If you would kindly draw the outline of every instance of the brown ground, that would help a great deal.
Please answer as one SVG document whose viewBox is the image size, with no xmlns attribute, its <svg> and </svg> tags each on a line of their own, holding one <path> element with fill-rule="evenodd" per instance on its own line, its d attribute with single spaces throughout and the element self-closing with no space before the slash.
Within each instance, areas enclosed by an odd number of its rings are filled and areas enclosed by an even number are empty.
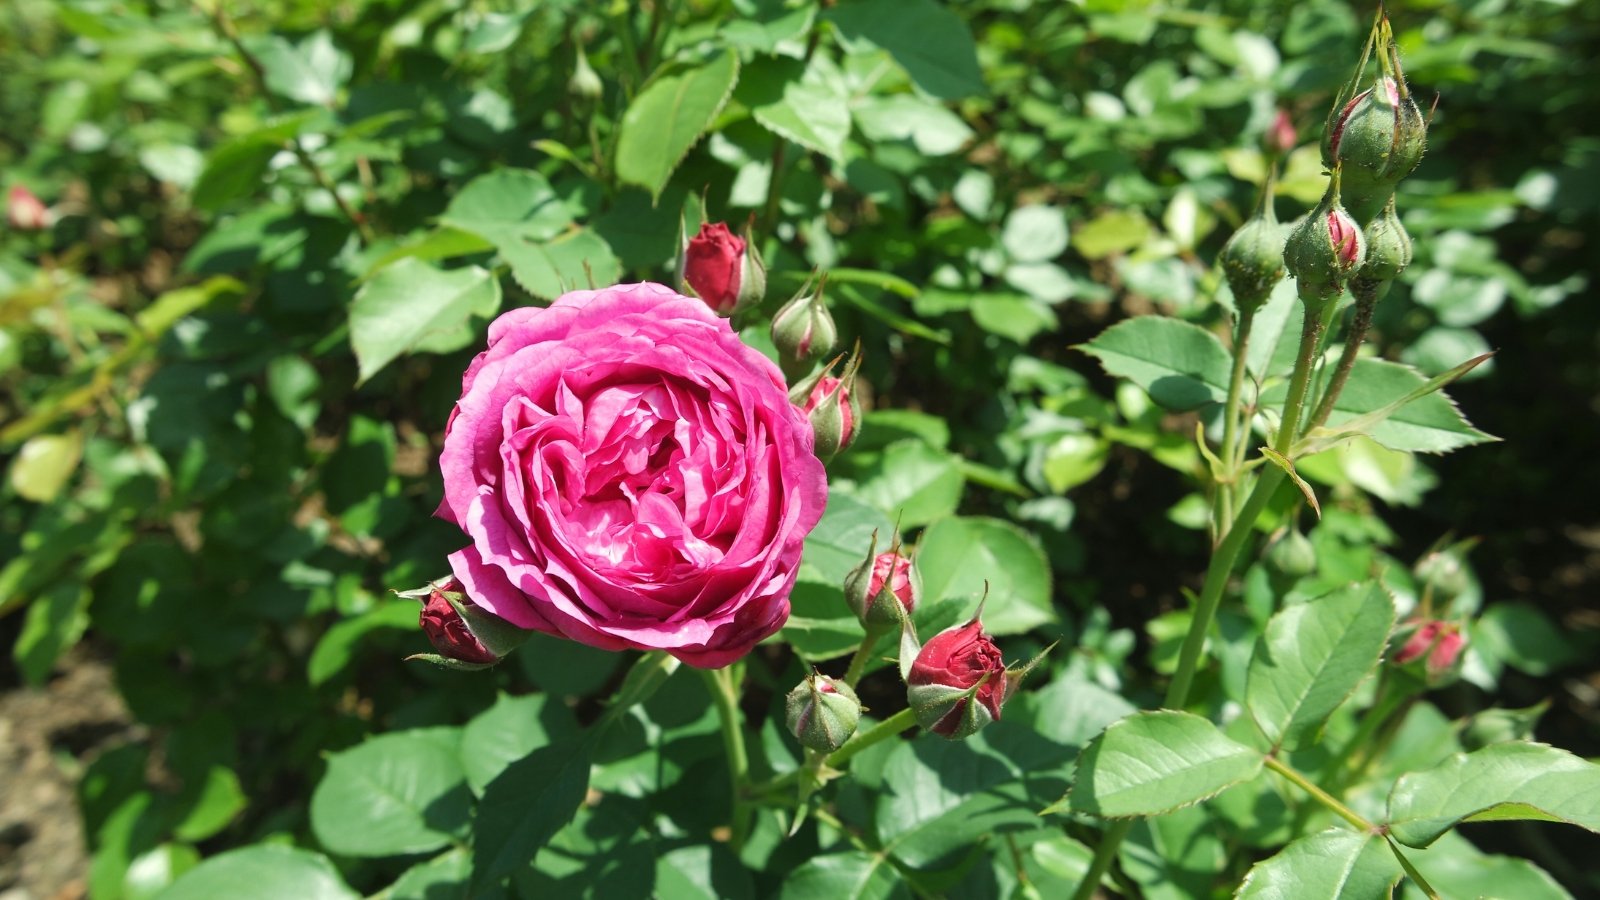
<svg viewBox="0 0 1600 900">
<path fill-rule="evenodd" d="M 79 648 L 62 661 L 54 678 L 41 688 L 13 687 L 0 694 L 0 900 L 77 900 L 85 896 L 88 859 L 75 793 L 76 781 L 84 763 L 109 739 L 129 730 L 129 717 L 114 686 L 110 668 Z"/>
</svg>

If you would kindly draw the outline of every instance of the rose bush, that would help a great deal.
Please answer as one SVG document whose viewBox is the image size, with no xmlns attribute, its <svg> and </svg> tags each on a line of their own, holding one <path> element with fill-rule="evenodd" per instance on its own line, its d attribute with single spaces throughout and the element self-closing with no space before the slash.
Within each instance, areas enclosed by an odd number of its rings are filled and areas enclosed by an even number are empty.
<svg viewBox="0 0 1600 900">
<path fill-rule="evenodd" d="M 604 649 L 661 649 L 696 667 L 721 667 L 739 658 L 785 622 L 805 536 L 821 517 L 827 485 L 806 416 L 788 400 L 780 372 L 702 304 L 655 283 L 566 293 L 547 308 L 523 308 L 504 314 L 490 326 L 488 349 L 470 363 L 440 457 L 446 491 L 438 515 L 460 526 L 473 542 L 450 557 L 452 571 L 474 603 L 520 627 L 556 634 Z"/>
</svg>

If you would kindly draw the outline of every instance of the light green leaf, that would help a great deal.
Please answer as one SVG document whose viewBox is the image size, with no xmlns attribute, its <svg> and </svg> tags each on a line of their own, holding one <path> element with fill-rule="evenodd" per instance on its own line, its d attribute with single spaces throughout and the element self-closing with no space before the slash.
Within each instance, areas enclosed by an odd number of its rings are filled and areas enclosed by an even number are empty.
<svg viewBox="0 0 1600 900">
<path fill-rule="evenodd" d="M 73 430 L 63 434 L 36 435 L 22 444 L 13 460 L 9 475 L 12 488 L 23 498 L 38 503 L 47 503 L 54 499 L 75 472 L 82 457 L 83 439 L 81 431 Z"/>
<path fill-rule="evenodd" d="M 620 264 L 603 238 L 588 229 L 576 229 L 543 244 L 520 241 L 496 244 L 502 256 L 511 267 L 514 278 L 526 290 L 537 297 L 553 299 L 568 291 L 606 286 L 616 283 L 621 273 Z"/>
<path fill-rule="evenodd" d="M 1145 389 L 1158 404 L 1172 410 L 1188 410 L 1225 400 L 1231 365 L 1230 354 L 1215 335 L 1195 325 L 1175 319 L 1157 316 L 1139 316 L 1111 327 L 1078 349 L 1099 359 L 1108 373 L 1129 379 Z"/>
<path fill-rule="evenodd" d="M 297 900 L 357 900 L 361 896 L 346 886 L 331 863 L 322 855 L 286 846 L 260 845 L 227 852 L 207 860 L 181 877 L 160 895 L 161 900 L 214 900 L 223 896 L 233 900 L 280 900 L 291 897 Z"/>
<path fill-rule="evenodd" d="M 53 584 L 30 603 L 12 653 L 17 665 L 29 684 L 39 686 L 45 682 L 60 655 L 79 641 L 89 623 L 88 609 L 92 593 L 79 579 L 64 579 Z"/>
<path fill-rule="evenodd" d="M 1566 822 L 1600 833 L 1600 767 L 1559 748 L 1531 742 L 1504 742 L 1467 754 L 1456 754 L 1431 770 L 1404 775 L 1396 782 L 1389 799 L 1389 833 L 1408 846 L 1426 847 L 1459 822 L 1525 819 Z"/>
<path fill-rule="evenodd" d="M 336 99 L 338 90 L 350 77 L 352 70 L 351 58 L 335 46 L 328 31 L 323 28 L 297 44 L 291 44 L 283 37 L 275 35 L 255 39 L 255 55 L 261 66 L 268 89 L 287 98 L 309 105 L 328 106 Z"/>
<path fill-rule="evenodd" d="M 918 87 L 941 99 L 954 100 L 986 92 L 978 64 L 975 42 L 967 26 L 953 10 L 933 0 L 859 0 L 834 6 L 825 14 L 848 44 L 864 42 L 885 50 L 904 68 Z"/>
<path fill-rule="evenodd" d="M 958 458 L 947 452 L 936 450 L 919 440 L 909 439 L 890 444 L 867 476 L 858 485 L 856 493 L 862 499 L 874 505 L 897 521 L 902 529 L 910 529 L 955 513 L 965 484 Z"/>
<path fill-rule="evenodd" d="M 873 141 L 909 140 L 917 151 L 927 156 L 940 156 L 956 153 L 973 137 L 973 132 L 959 116 L 944 106 L 910 94 L 897 94 L 886 97 L 866 97 L 854 106 L 853 115 L 863 134 Z"/>
<path fill-rule="evenodd" d="M 1477 849 L 1469 839 L 1455 831 L 1444 835 L 1427 849 L 1412 849 L 1407 851 L 1408 858 L 1442 897 L 1499 898 L 1503 900 L 1572 900 L 1572 895 L 1544 870 L 1530 861 L 1519 857 L 1488 854 Z M 1422 900 L 1423 893 L 1407 882 L 1403 896 L 1407 900 Z"/>
<path fill-rule="evenodd" d="M 446 271 L 416 259 L 404 259 L 379 272 L 358 291 L 349 309 L 350 340 L 359 364 L 359 381 L 363 382 L 403 353 L 418 350 L 444 352 L 468 345 L 475 335 L 468 322 L 470 316 L 490 317 L 500 309 L 501 293 L 498 281 L 487 270 L 476 266 Z"/>
<path fill-rule="evenodd" d="M 501 169 L 473 179 L 453 198 L 440 219 L 441 225 L 479 235 L 498 246 L 516 239 L 528 241 L 545 241 L 557 236 L 573 223 L 572 215 L 544 176 L 537 172 L 521 169 Z"/>
<path fill-rule="evenodd" d="M 461 757 L 466 778 L 473 791 L 481 795 L 488 784 L 512 763 L 525 757 L 539 747 L 551 743 L 553 738 L 563 737 L 576 730 L 576 721 L 569 708 L 558 702 L 551 702 L 548 694 L 534 694 L 515 697 L 501 694 L 491 708 L 473 718 L 462 730 Z"/>
<path fill-rule="evenodd" d="M 1206 807 L 1190 806 L 1162 816 L 1136 821 L 1119 853 L 1123 873 L 1142 889 L 1142 900 L 1190 900 L 1210 894 L 1227 862 L 1227 852 L 1217 822 Z"/>
<path fill-rule="evenodd" d="M 1073 247 L 1087 259 L 1096 260 L 1134 249 L 1144 243 L 1151 235 L 1152 229 L 1148 220 L 1140 212 L 1127 210 L 1112 210 L 1101 214 L 1091 221 L 1078 227 L 1073 240 Z"/>
<path fill-rule="evenodd" d="M 739 74 L 738 54 L 723 50 L 703 63 L 670 62 L 656 72 L 630 104 L 620 123 L 615 163 L 617 175 L 623 182 L 641 185 L 658 198 L 672 173 L 713 122 L 731 94 Z"/>
<path fill-rule="evenodd" d="M 1295 840 L 1273 857 L 1257 863 L 1247 874 L 1234 897 L 1241 900 L 1389 900 L 1394 885 L 1404 872 L 1384 841 L 1373 836 L 1341 828 L 1333 828 Z"/>
<path fill-rule="evenodd" d="M 316 645 L 307 664 L 307 680 L 313 686 L 322 684 L 346 668 L 355 655 L 363 638 L 375 631 L 383 629 L 402 629 L 415 631 L 418 625 L 419 605 L 411 601 L 384 602 L 362 614 L 339 622 L 328 628 Z"/>
<path fill-rule="evenodd" d="M 1206 799 L 1256 775 L 1265 763 L 1261 753 L 1224 736 L 1211 721 L 1186 712 L 1159 710 L 1137 713 L 1111 725 L 1087 747 L 1079 759 L 1077 779 L 1066 797 L 1046 812 L 1064 809 L 1111 818 L 1159 815 Z"/>
<path fill-rule="evenodd" d="M 1329 445 L 1332 436 L 1347 432 L 1367 433 L 1376 441 L 1391 450 L 1440 453 L 1496 439 L 1472 427 L 1455 406 L 1454 402 L 1439 389 L 1471 368 L 1462 366 L 1429 380 L 1407 365 L 1376 359 L 1361 359 L 1357 361 L 1325 427 L 1312 433 L 1303 442 L 1312 453 Z M 1265 392 L 1263 403 L 1281 402 L 1286 389 Z M 1298 446 L 1295 455 L 1306 455 Z"/>
<path fill-rule="evenodd" d="M 1343 703 L 1380 660 L 1396 617 L 1394 605 L 1383 585 L 1375 581 L 1366 585 L 1351 585 L 1311 601 L 1287 607 L 1272 617 L 1256 647 L 1248 669 L 1245 704 L 1273 746 L 1297 747 L 1303 739 L 1316 733 L 1329 715 Z"/>
<path fill-rule="evenodd" d="M 470 797 L 458 753 L 459 733 L 456 729 L 421 729 L 380 735 L 329 757 L 327 771 L 312 796 L 310 814 L 312 829 L 323 846 L 331 852 L 351 856 L 384 856 L 427 852 L 447 845 L 468 820 Z"/>
<path fill-rule="evenodd" d="M 1021 262 L 1040 262 L 1054 259 L 1068 247 L 1069 233 L 1065 213 L 1060 207 L 1034 205 L 1019 207 L 1006 217 L 1000 241 L 1011 259 Z"/>
<path fill-rule="evenodd" d="M 851 126 L 848 87 L 837 65 L 819 54 L 808 63 L 781 57 L 762 58 L 751 64 L 742 74 L 738 95 L 741 102 L 748 107 L 756 121 L 777 135 L 840 161 Z"/>
<path fill-rule="evenodd" d="M 986 331 L 1025 345 L 1038 334 L 1056 329 L 1059 324 L 1055 312 L 1046 304 L 1026 296 L 1011 294 L 985 293 L 973 297 L 971 312 L 974 322 Z"/>
<path fill-rule="evenodd" d="M 1035 537 L 1004 519 L 977 517 L 954 517 L 939 520 L 927 528 L 918 543 L 916 557 L 928 603 L 948 598 L 964 600 L 967 608 L 973 608 L 988 586 L 988 598 L 984 618 L 985 627 L 992 634 L 1018 634 L 1058 620 L 1051 601 L 1051 575 L 1048 562 Z"/>
<path fill-rule="evenodd" d="M 470 875 L 470 858 L 463 850 L 453 850 L 418 864 L 407 870 L 394 882 L 385 900 L 475 900 L 468 890 L 468 879 Z"/>
<path fill-rule="evenodd" d="M 749 871 L 726 845 L 717 842 L 679 847 L 662 855 L 657 859 L 655 895 L 680 900 L 741 900 L 755 895 Z"/>
<path fill-rule="evenodd" d="M 780 900 L 884 900 L 909 897 L 909 892 L 891 867 L 886 855 L 855 851 L 845 851 L 811 858 L 787 875 L 783 881 Z"/>
</svg>

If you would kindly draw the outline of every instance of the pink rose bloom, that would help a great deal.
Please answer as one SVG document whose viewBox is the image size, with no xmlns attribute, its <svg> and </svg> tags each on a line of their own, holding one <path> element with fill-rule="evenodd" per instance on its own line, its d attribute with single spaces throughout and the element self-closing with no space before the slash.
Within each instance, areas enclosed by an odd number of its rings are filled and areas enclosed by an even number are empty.
<svg viewBox="0 0 1600 900">
<path fill-rule="evenodd" d="M 566 293 L 549 307 L 509 311 L 490 325 L 488 349 L 471 362 L 447 430 L 441 462 L 446 493 L 437 515 L 461 527 L 473 543 L 449 557 L 454 574 L 474 604 L 518 626 L 566 637 L 602 649 L 661 649 L 694 666 L 719 668 L 740 658 L 785 623 L 805 537 L 819 520 L 826 501 L 826 483 L 806 416 L 790 402 L 778 367 L 747 346 L 705 304 L 654 283 Z"/>
</svg>

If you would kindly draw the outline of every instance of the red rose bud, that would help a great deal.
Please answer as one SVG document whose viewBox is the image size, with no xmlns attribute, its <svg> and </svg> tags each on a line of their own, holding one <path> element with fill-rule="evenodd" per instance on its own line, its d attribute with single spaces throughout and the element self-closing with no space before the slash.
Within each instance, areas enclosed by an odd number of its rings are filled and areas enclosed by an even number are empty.
<svg viewBox="0 0 1600 900">
<path fill-rule="evenodd" d="M 1466 641 L 1458 623 L 1430 619 L 1422 622 L 1411 632 L 1393 658 L 1393 664 L 1402 667 L 1413 666 L 1418 660 L 1422 660 L 1422 672 L 1428 685 L 1440 685 L 1457 673 Z"/>
<path fill-rule="evenodd" d="M 451 668 L 480 669 L 497 663 L 523 642 L 532 632 L 517 627 L 473 604 L 454 578 L 446 578 L 414 591 L 396 592 L 398 596 L 423 601 L 418 623 L 438 654 L 418 654 L 410 658 L 421 659 Z"/>
<path fill-rule="evenodd" d="M 837 328 L 827 309 L 823 292 L 826 281 L 825 274 L 814 293 L 809 293 L 805 288 L 779 310 L 772 321 L 771 336 L 780 356 L 780 366 L 790 379 L 802 376 L 831 354 L 837 341 Z"/>
<path fill-rule="evenodd" d="M 915 610 L 922 589 L 920 576 L 912 560 L 901 554 L 897 534 L 890 550 L 876 554 L 876 532 L 872 545 L 865 560 L 849 573 L 843 585 L 846 601 L 869 633 L 898 625 Z"/>
<path fill-rule="evenodd" d="M 1263 147 L 1268 154 L 1276 156 L 1286 154 L 1296 146 L 1298 134 L 1287 110 L 1279 109 L 1263 138 Z"/>
<path fill-rule="evenodd" d="M 739 309 L 761 299 L 765 291 L 765 269 L 749 241 L 732 233 L 724 222 L 704 223 L 698 234 L 687 242 L 683 250 L 680 276 L 684 285 L 720 316 L 730 316 Z"/>
<path fill-rule="evenodd" d="M 859 366 L 859 356 L 855 356 L 848 364 L 839 378 L 831 374 L 833 363 L 816 374 L 796 385 L 791 391 L 790 399 L 800 405 L 809 418 L 814 434 L 814 451 L 817 457 L 826 461 L 847 448 L 859 434 L 862 416 L 859 401 L 855 395 L 855 376 Z"/>
<path fill-rule="evenodd" d="M 10 189 L 7 200 L 7 220 L 11 227 L 17 230 L 30 231 L 42 230 L 50 226 L 51 216 L 50 211 L 39 198 L 26 188 L 17 184 Z"/>
<path fill-rule="evenodd" d="M 918 722 L 924 729 L 951 739 L 965 738 L 1001 716 L 1001 709 L 1010 692 L 1012 683 L 999 649 L 983 631 L 980 619 L 974 618 L 971 622 L 940 632 L 918 651 L 906 677 L 909 701 Z"/>
<path fill-rule="evenodd" d="M 807 748 L 822 753 L 830 753 L 840 748 L 855 733 L 862 710 L 859 699 L 847 684 L 813 672 L 786 696 L 786 723 L 790 732 Z"/>
</svg>

